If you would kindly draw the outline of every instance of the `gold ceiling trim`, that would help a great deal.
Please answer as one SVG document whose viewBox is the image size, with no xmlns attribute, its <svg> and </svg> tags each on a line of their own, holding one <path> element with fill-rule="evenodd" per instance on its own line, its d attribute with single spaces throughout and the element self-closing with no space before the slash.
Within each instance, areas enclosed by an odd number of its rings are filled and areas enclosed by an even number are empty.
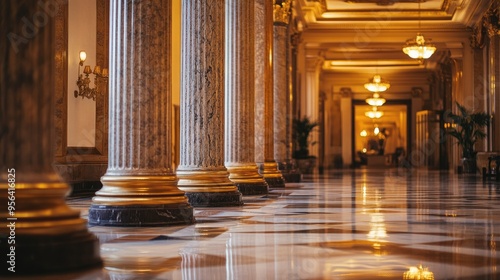
<svg viewBox="0 0 500 280">
<path fill-rule="evenodd" d="M 401 10 L 403 9 L 390 9 L 388 5 L 387 8 L 382 8 L 369 10 L 363 9 L 330 9 L 325 5 L 320 14 L 316 14 L 316 19 L 318 22 L 339 21 L 371 21 L 378 18 L 383 19 L 390 19 L 395 21 L 404 20 L 415 20 L 420 17 L 423 20 L 451 20 L 459 7 L 453 4 L 456 0 L 443 0 L 442 6 L 438 9 L 422 9 L 420 10 L 416 8 Z M 362 4 L 366 2 L 375 2 L 381 0 L 359 0 L 357 1 L 352 1 L 356 4 Z M 392 1 L 396 3 L 401 1 Z M 352 2 L 347 0 L 344 2 Z M 412 2 L 418 3 L 416 0 Z"/>
</svg>

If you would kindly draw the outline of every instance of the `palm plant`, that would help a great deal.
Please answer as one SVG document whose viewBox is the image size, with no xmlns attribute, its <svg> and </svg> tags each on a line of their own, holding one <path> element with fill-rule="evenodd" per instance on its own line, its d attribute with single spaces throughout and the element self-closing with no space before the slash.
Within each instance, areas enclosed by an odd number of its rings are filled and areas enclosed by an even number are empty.
<svg viewBox="0 0 500 280">
<path fill-rule="evenodd" d="M 309 146 L 315 144 L 315 141 L 310 142 L 309 139 L 310 134 L 313 130 L 318 124 L 317 122 L 313 122 L 306 116 L 300 119 L 293 119 L 293 138 L 295 146 L 294 158 L 299 159 L 309 158 Z"/>
<path fill-rule="evenodd" d="M 483 112 L 472 113 L 463 106 L 456 102 L 459 114 L 450 113 L 448 116 L 456 125 L 448 130 L 448 134 L 449 134 L 457 139 L 458 143 L 462 148 L 462 157 L 466 159 L 475 159 L 477 152 L 474 147 L 475 143 L 486 136 L 484 129 L 489 123 L 490 115 Z"/>
</svg>

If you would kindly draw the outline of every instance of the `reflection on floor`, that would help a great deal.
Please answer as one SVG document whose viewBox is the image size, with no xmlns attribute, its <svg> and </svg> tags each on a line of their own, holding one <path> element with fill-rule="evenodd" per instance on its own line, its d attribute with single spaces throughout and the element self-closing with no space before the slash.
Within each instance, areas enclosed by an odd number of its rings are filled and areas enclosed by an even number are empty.
<svg viewBox="0 0 500 280">
<path fill-rule="evenodd" d="M 222 208 L 195 208 L 197 225 L 157 228 L 136 228 L 90 227 L 101 241 L 101 253 L 106 266 L 102 269 L 76 273 L 69 275 L 39 277 L 35 279 L 297 279 L 433 279 L 429 278 L 410 278 L 409 274 L 427 269 L 434 274 L 434 279 L 500 279 L 500 256 L 495 244 L 500 241 L 500 185 L 457 175 L 432 171 L 416 171 L 399 175 L 396 169 L 365 171 L 347 171 L 308 178 L 302 183 L 290 184 L 284 189 L 272 190 L 268 197 L 246 197 L 244 207 Z M 68 201 L 71 206 L 80 209 L 85 218 L 90 202 L 90 198 L 75 198 Z"/>
</svg>

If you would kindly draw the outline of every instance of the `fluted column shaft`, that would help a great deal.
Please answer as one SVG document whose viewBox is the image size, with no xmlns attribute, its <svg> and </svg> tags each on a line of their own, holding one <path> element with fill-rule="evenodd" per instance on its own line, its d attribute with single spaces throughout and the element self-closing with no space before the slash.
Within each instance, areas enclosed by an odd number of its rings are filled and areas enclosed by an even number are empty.
<svg viewBox="0 0 500 280">
<path fill-rule="evenodd" d="M 277 164 L 274 158 L 274 120 L 273 116 L 274 110 L 273 85 L 273 1 L 257 0 L 255 3 L 255 61 L 256 121 L 255 125 L 256 131 L 256 160 L 260 167 L 260 171 L 270 188 L 275 188 L 284 187 L 284 180 L 281 173 L 277 168 Z"/>
<path fill-rule="evenodd" d="M 254 69 L 254 35 L 254 3 L 250 1 L 232 1 L 226 5 L 226 73 L 225 77 L 226 89 L 225 95 L 226 101 L 225 109 L 226 113 L 225 124 L 225 165 L 230 174 L 230 179 L 238 188 L 242 194 L 267 194 L 268 187 L 262 176 L 258 172 L 258 168 L 255 162 L 255 138 L 254 116 L 255 90 L 254 72 L 247 69 Z"/>
<path fill-rule="evenodd" d="M 288 24 L 289 2 L 284 2 L 282 7 L 275 6 L 275 14 L 279 11 L 280 16 L 278 21 L 275 15 L 274 27 L 273 55 L 274 59 L 273 67 L 274 79 L 274 157 L 278 165 L 278 168 L 282 174 L 285 182 L 299 182 L 301 177 L 300 173 L 296 170 L 291 158 L 291 151 L 292 147 L 291 138 L 292 134 L 291 127 L 292 129 L 291 94 L 291 73 L 289 68 L 290 56 Z"/>
<path fill-rule="evenodd" d="M 287 159 L 287 108 L 288 106 L 287 99 L 287 26 L 283 23 L 279 22 L 275 22 L 273 27 L 274 31 L 273 54 L 274 59 L 273 64 L 274 84 L 273 82 L 274 110 L 274 158 L 279 165 L 284 165 Z"/>
<path fill-rule="evenodd" d="M 157 0 L 152 1 L 148 0 L 128 1 L 112 0 L 110 4 L 110 44 L 109 157 L 107 173 L 102 177 L 103 188 L 95 194 L 89 214 L 89 223 L 101 225 L 124 225 L 137 226 L 160 225 L 193 222 L 192 209 L 188 204 L 183 192 L 177 188 L 177 179 L 171 167 L 171 122 L 170 57 L 171 1 Z"/>
<path fill-rule="evenodd" d="M 80 218 L 80 213 L 66 205 L 65 197 L 69 189 L 52 167 L 54 159 L 54 132 L 55 48 L 53 43 L 55 36 L 55 17 L 63 8 L 58 4 L 49 4 L 33 0 L 21 0 L 0 2 L 0 35 L 4 40 L 0 47 L 0 94 L 0 204 L 2 208 L 0 212 L 0 274 L 37 273 L 59 271 L 67 271 L 100 264 L 98 244 L 96 237 L 87 231 L 86 221 Z M 77 257 L 74 252 L 83 252 Z"/>
<path fill-rule="evenodd" d="M 184 0 L 182 4 L 182 22 L 181 69 L 182 73 L 181 82 L 181 109 L 180 156 L 180 164 L 177 170 L 180 188 L 185 191 L 190 203 L 194 206 L 218 206 L 241 205 L 241 194 L 235 185 L 228 178 L 229 174 L 224 164 L 224 76 L 225 50 L 224 46 L 225 0 Z"/>
</svg>

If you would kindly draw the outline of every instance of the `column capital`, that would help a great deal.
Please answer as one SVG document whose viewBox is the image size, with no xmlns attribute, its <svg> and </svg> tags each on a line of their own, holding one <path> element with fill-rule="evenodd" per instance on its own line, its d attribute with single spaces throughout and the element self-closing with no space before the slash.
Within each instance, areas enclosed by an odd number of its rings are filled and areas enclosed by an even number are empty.
<svg viewBox="0 0 500 280">
<path fill-rule="evenodd" d="M 344 87 L 340 88 L 340 94 L 342 98 L 352 98 L 353 94 L 352 89 L 349 87 Z"/>
<path fill-rule="evenodd" d="M 411 92 L 412 99 L 413 98 L 421 98 L 423 95 L 423 89 L 420 87 L 412 87 Z"/>
<path fill-rule="evenodd" d="M 319 54 L 316 56 L 307 56 L 306 59 L 306 70 L 309 72 L 314 72 L 318 70 L 318 68 L 320 68 L 323 63 L 325 59 Z"/>
<path fill-rule="evenodd" d="M 500 17 L 500 5 L 497 3 L 490 7 L 483 17 L 482 22 L 483 25 L 486 30 L 488 35 L 490 38 L 497 35 L 500 35 L 500 25 L 499 21 Z"/>
<path fill-rule="evenodd" d="M 273 22 L 276 23 L 288 24 L 290 15 L 291 0 L 276 0 L 273 9 Z"/>
</svg>

